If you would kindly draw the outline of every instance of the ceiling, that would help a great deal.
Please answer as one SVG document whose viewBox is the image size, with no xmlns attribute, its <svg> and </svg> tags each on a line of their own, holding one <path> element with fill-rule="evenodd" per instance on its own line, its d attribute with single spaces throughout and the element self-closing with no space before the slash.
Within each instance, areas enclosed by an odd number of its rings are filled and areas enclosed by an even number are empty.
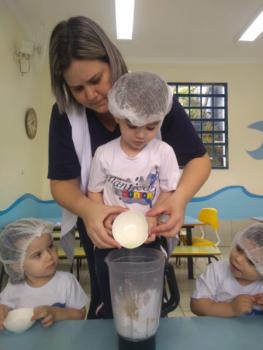
<svg viewBox="0 0 263 350">
<path fill-rule="evenodd" d="M 84 15 L 93 19 L 101 25 L 120 50 L 128 62 L 145 63 L 193 63 L 197 62 L 236 63 L 263 63 L 263 34 L 254 42 L 237 42 L 238 37 L 242 31 L 254 18 L 263 6 L 263 0 L 135 0 L 134 27 L 134 37 L 132 41 L 116 41 L 114 5 L 114 0 L 3 0 L 22 25 L 28 39 L 35 40 L 47 45 L 51 30 L 56 23 L 71 16 Z"/>
</svg>

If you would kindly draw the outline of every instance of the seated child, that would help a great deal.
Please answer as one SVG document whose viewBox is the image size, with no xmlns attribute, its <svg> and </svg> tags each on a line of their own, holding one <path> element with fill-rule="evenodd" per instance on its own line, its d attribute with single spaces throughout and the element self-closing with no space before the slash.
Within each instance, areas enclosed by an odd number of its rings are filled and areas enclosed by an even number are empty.
<svg viewBox="0 0 263 350">
<path fill-rule="evenodd" d="M 0 330 L 4 329 L 3 322 L 7 315 L 9 310 L 17 308 L 28 307 L 34 308 L 34 314 L 32 319 L 36 320 L 41 319 L 41 323 L 45 327 L 52 325 L 55 321 L 62 320 L 84 319 L 86 314 L 86 306 L 88 299 L 77 280 L 71 273 L 59 271 L 56 271 L 58 260 L 56 249 L 53 243 L 53 225 L 47 222 L 33 218 L 27 219 L 20 219 L 6 226 L 0 234 L 0 260 L 4 265 L 6 271 L 9 276 L 9 281 L 7 285 L 0 295 Z"/>
<path fill-rule="evenodd" d="M 247 314 L 263 314 L 263 224 L 253 224 L 248 227 L 237 234 L 234 240 L 234 244 L 230 252 L 229 261 L 220 261 L 210 264 L 205 272 L 200 275 L 196 281 L 196 288 L 192 294 L 191 303 L 191 309 L 193 313 L 202 316 L 232 317 Z"/>
</svg>

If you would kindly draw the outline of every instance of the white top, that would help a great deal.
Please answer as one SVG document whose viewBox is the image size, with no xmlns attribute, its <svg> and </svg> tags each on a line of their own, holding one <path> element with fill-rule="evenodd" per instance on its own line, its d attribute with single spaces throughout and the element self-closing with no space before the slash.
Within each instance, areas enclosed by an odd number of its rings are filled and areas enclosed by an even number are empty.
<svg viewBox="0 0 263 350">
<path fill-rule="evenodd" d="M 86 114 L 86 109 L 83 107 L 77 110 L 75 107 L 71 107 L 66 109 L 67 116 L 71 125 L 72 133 L 72 138 L 75 150 L 81 167 L 80 190 L 84 193 L 86 193 L 91 162 L 92 156 L 91 151 L 90 136 L 88 124 L 88 120 Z M 65 208 L 62 208 L 61 236 L 61 244 L 67 256 L 72 263 L 74 256 L 75 231 L 75 227 L 77 220 L 77 216 Z"/>
<path fill-rule="evenodd" d="M 80 188 L 83 193 L 86 193 L 91 162 L 92 157 L 91 153 L 90 136 L 89 132 L 88 121 L 85 108 L 81 108 L 77 110 L 73 107 L 71 108 L 67 108 L 66 112 L 72 129 L 72 138 L 74 146 L 81 168 L 81 177 Z M 77 221 L 77 216 L 67 210 L 68 209 L 63 208 L 62 215 L 62 227 L 61 231 L 62 239 L 73 228 Z"/>
<path fill-rule="evenodd" d="M 192 294 L 192 298 L 198 299 L 203 298 L 208 298 L 213 300 L 217 302 L 231 302 L 233 298 L 239 295 L 243 294 L 254 295 L 259 293 L 263 293 L 263 280 L 259 280 L 245 286 L 240 284 L 233 276 L 230 269 L 228 261 L 219 261 L 214 263 L 209 264 L 205 272 L 202 273 L 196 280 L 196 288 Z"/>
<path fill-rule="evenodd" d="M 133 157 L 128 156 L 121 148 L 120 143 L 120 137 L 103 145 L 98 148 L 92 161 L 88 190 L 92 192 L 103 192 L 103 199 L 105 204 L 110 205 L 117 205 L 139 210 L 145 212 L 149 210 L 149 207 L 153 206 L 161 191 L 166 192 L 175 190 L 180 177 L 180 171 L 174 151 L 168 144 L 158 139 L 154 139 L 148 144 L 137 155 Z"/>
<path fill-rule="evenodd" d="M 25 282 L 17 284 L 8 283 L 4 290 L 0 293 L 0 303 L 8 306 L 12 308 L 33 307 L 33 308 L 42 305 L 56 306 L 63 307 L 69 307 L 79 309 L 83 308 L 89 301 L 87 296 L 73 274 L 61 271 L 57 271 L 53 278 L 49 282 L 42 286 L 37 288 L 34 288 L 30 286 Z"/>
</svg>

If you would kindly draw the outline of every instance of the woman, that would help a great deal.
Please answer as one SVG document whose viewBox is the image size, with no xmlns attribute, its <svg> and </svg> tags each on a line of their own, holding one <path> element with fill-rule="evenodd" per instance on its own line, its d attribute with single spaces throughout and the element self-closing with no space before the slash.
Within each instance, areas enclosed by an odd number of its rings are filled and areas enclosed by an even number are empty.
<svg viewBox="0 0 263 350">
<path fill-rule="evenodd" d="M 98 146 L 120 136 L 119 128 L 108 110 L 107 94 L 113 83 L 123 74 L 127 72 L 127 67 L 120 53 L 103 31 L 97 24 L 88 18 L 82 17 L 73 17 L 66 21 L 60 22 L 53 30 L 50 41 L 50 68 L 52 89 L 57 101 L 53 108 L 50 124 L 49 143 L 49 175 L 52 195 L 59 204 L 78 217 L 77 225 L 80 233 L 81 240 L 86 252 L 91 276 L 91 304 L 89 317 L 95 317 L 94 311 L 99 301 L 99 297 L 94 272 L 93 245 L 102 248 L 108 248 L 119 247 L 118 243 L 108 234 L 105 228 L 105 222 L 108 217 L 119 213 L 124 209 L 116 207 L 107 207 L 93 202 L 85 196 L 91 158 Z M 149 216 L 155 216 L 164 213 L 169 214 L 169 221 L 154 228 L 151 232 L 168 237 L 172 237 L 176 235 L 183 223 L 186 204 L 199 189 L 206 180 L 210 171 L 210 161 L 205 149 L 184 110 L 174 97 L 172 109 L 165 118 L 161 129 L 162 139 L 172 146 L 176 154 L 179 164 L 184 170 L 176 191 L 169 199 L 159 203 L 148 212 Z M 70 230 L 77 220 L 68 213 L 63 218 L 62 235 Z"/>
</svg>

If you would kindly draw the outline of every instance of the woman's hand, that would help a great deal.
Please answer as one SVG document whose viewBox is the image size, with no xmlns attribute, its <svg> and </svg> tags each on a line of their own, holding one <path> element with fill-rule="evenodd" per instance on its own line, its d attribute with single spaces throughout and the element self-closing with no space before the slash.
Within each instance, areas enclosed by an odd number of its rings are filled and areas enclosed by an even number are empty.
<svg viewBox="0 0 263 350">
<path fill-rule="evenodd" d="M 147 240 L 144 242 L 147 244 L 152 242 L 155 241 L 156 237 L 156 235 L 155 234 L 151 234 L 151 230 L 155 227 L 156 227 L 157 223 L 157 219 L 154 217 L 146 217 L 146 219 L 148 223 L 149 230 L 148 231 L 149 234 Z"/>
<path fill-rule="evenodd" d="M 5 329 L 4 326 L 4 321 L 7 316 L 8 312 L 12 309 L 11 308 L 3 304 L 0 304 L 0 330 L 4 330 Z"/>
<path fill-rule="evenodd" d="M 94 245 L 100 248 L 120 248 L 120 245 L 109 235 L 105 226 L 106 221 L 110 215 L 117 215 L 126 210 L 125 208 L 117 207 L 108 207 L 100 203 L 97 203 L 89 198 L 80 191 L 80 179 L 72 179 L 70 180 L 51 180 L 51 191 L 54 198 L 61 206 L 66 208 L 71 212 L 82 218 L 88 234 Z"/>
<path fill-rule="evenodd" d="M 178 196 L 176 191 L 173 194 L 166 198 L 155 204 L 154 208 L 150 209 L 146 214 L 147 216 L 154 217 L 158 216 L 162 214 L 166 214 L 168 216 L 168 220 L 164 223 L 160 223 L 151 230 L 151 234 L 161 235 L 167 237 L 173 237 L 177 235 L 184 221 L 185 203 L 181 201 L 180 197 Z"/>
<path fill-rule="evenodd" d="M 179 231 L 184 221 L 185 209 L 187 204 L 201 187 L 208 177 L 211 169 L 211 162 L 207 153 L 201 157 L 195 158 L 188 162 L 183 171 L 175 192 L 168 197 L 156 202 L 154 207 L 147 212 L 147 216 L 156 216 L 162 214 L 166 214 L 170 217 L 167 222 L 159 225 L 151 231 L 153 233 L 169 237 L 175 236 Z"/>
<path fill-rule="evenodd" d="M 85 209 L 82 211 L 81 216 L 83 220 L 89 236 L 95 246 L 99 248 L 121 248 L 121 246 L 118 242 L 114 240 L 111 234 L 111 229 L 113 221 L 119 214 L 127 210 L 126 208 L 114 206 L 110 207 L 89 200 L 89 204 L 87 204 Z"/>
</svg>

